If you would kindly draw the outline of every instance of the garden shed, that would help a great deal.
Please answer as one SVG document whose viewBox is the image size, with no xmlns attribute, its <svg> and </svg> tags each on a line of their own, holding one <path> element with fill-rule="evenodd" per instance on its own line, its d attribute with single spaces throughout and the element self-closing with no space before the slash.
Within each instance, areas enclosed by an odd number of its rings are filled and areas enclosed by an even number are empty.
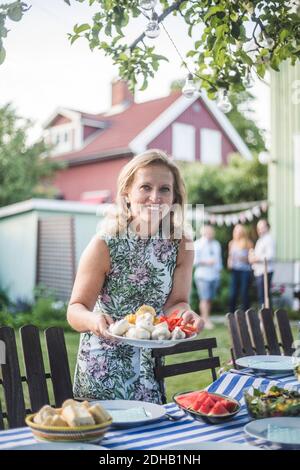
<svg viewBox="0 0 300 470">
<path fill-rule="evenodd" d="M 57 299 L 66 301 L 70 295 L 78 263 L 82 252 L 96 231 L 98 225 L 109 205 L 98 205 L 76 202 L 42 199 L 32 199 L 0 208 L 0 288 L 6 292 L 11 301 L 16 302 L 20 300 L 28 302 L 33 300 L 35 286 L 41 284 L 54 292 Z"/>
</svg>

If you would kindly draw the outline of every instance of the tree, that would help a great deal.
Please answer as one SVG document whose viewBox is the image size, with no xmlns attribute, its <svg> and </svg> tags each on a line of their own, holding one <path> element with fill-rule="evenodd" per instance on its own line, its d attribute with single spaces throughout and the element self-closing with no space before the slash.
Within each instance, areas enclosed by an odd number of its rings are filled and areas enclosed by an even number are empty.
<svg viewBox="0 0 300 470">
<path fill-rule="evenodd" d="M 62 167 L 61 163 L 53 162 L 47 155 L 49 151 L 49 147 L 41 140 L 31 145 L 26 145 L 27 135 L 27 130 L 31 124 L 30 121 L 19 118 L 10 104 L 0 108 L 0 207 L 26 199 L 33 197 L 49 197 L 55 195 L 55 189 L 51 187 L 50 180 L 56 170 Z"/>
<path fill-rule="evenodd" d="M 186 184 L 188 195 L 188 202 L 191 204 L 203 204 L 207 206 L 227 204 L 267 199 L 267 166 L 260 164 L 256 156 L 251 160 L 245 160 L 239 156 L 233 155 L 227 167 L 221 169 L 215 166 L 203 165 L 199 163 L 180 164 Z"/>
<path fill-rule="evenodd" d="M 140 15 L 145 15 L 156 29 L 170 14 L 177 16 L 179 21 L 185 22 L 188 27 L 188 34 L 193 38 L 197 37 L 192 48 L 183 60 L 183 65 L 187 66 L 202 88 L 206 89 L 210 97 L 214 97 L 218 89 L 241 91 L 245 89 L 252 72 L 263 78 L 268 67 L 278 71 L 281 63 L 287 59 L 293 64 L 300 58 L 300 0 L 120 0 L 72 0 L 81 3 L 87 2 L 91 6 L 99 5 L 98 10 L 94 15 L 90 23 L 76 24 L 70 38 L 72 43 L 83 36 L 87 39 L 92 50 L 99 49 L 112 58 L 113 62 L 119 66 L 119 75 L 130 83 L 132 89 L 143 79 L 142 90 L 148 86 L 148 77 L 153 77 L 158 69 L 161 61 L 169 59 L 155 53 L 155 46 L 145 43 L 145 32 L 129 45 L 126 39 L 126 26 Z M 27 3 L 17 0 L 10 4 L 0 5 L 0 63 L 5 59 L 5 53 L 1 39 L 6 37 L 7 31 L 5 21 L 7 17 L 15 21 L 20 20 L 24 12 L 31 6 Z M 160 15 L 154 11 L 157 4 L 160 9 Z M 63 0 L 66 4 L 71 5 L 71 0 Z"/>
</svg>

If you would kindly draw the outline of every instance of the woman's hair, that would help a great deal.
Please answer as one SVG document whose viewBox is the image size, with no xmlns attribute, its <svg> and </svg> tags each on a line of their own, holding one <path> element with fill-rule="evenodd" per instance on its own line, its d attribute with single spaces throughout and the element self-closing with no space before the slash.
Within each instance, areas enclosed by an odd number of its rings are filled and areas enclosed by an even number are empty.
<svg viewBox="0 0 300 470">
<path fill-rule="evenodd" d="M 234 227 L 233 232 L 237 229 L 235 228 L 239 228 L 240 232 L 240 237 L 239 235 L 238 239 L 233 236 L 232 241 L 238 243 L 239 247 L 242 249 L 246 248 L 247 249 L 251 248 L 252 247 L 252 243 L 248 235 L 246 228 L 242 224 L 238 224 Z"/>
<path fill-rule="evenodd" d="M 163 151 L 156 149 L 150 149 L 132 158 L 122 169 L 119 174 L 117 184 L 116 207 L 115 213 L 107 216 L 103 226 L 104 232 L 110 235 L 119 235 L 125 232 L 132 219 L 129 205 L 126 202 L 125 197 L 133 182 L 137 171 L 142 168 L 152 165 L 164 165 L 171 171 L 174 180 L 173 183 L 174 198 L 173 202 L 174 206 L 174 213 L 171 207 L 170 220 L 170 238 L 177 238 L 176 234 L 180 231 L 182 236 L 185 229 L 185 217 L 186 191 L 184 182 L 179 169 L 172 159 Z"/>
</svg>

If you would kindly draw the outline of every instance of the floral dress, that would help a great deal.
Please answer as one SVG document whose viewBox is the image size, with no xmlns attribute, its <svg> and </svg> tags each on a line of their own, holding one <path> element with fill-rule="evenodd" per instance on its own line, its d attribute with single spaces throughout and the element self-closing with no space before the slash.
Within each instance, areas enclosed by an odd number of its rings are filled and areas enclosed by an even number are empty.
<svg viewBox="0 0 300 470">
<path fill-rule="evenodd" d="M 142 239 L 132 234 L 126 238 L 112 237 L 104 237 L 110 251 L 111 266 L 96 304 L 95 309 L 107 313 L 115 320 L 121 319 L 127 314 L 135 312 L 141 305 L 146 304 L 151 306 L 160 314 L 172 288 L 173 274 L 175 269 L 179 242 L 156 237 Z M 158 384 L 154 376 L 154 364 L 150 349 L 139 349 L 123 343 L 115 343 L 88 332 L 81 335 L 74 380 L 74 396 L 101 399 L 121 399 L 147 401 L 154 403 L 161 403 L 161 395 Z"/>
</svg>

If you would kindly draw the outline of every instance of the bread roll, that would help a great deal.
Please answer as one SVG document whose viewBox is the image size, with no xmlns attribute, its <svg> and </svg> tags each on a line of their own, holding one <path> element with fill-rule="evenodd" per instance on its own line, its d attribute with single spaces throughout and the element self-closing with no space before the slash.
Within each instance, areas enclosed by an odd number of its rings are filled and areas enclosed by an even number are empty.
<svg viewBox="0 0 300 470">
<path fill-rule="evenodd" d="M 80 403 L 73 399 L 68 399 L 64 401 L 62 405 L 62 408 L 64 408 L 71 405 L 75 406 L 80 404 Z"/>
<path fill-rule="evenodd" d="M 125 334 L 128 330 L 130 327 L 130 325 L 126 318 L 118 321 L 117 321 L 109 326 L 109 331 L 114 335 L 121 336 Z"/>
<path fill-rule="evenodd" d="M 146 339 L 144 340 L 150 339 L 151 334 L 150 333 L 150 332 L 142 328 L 135 327 L 131 327 L 126 334 L 126 337 L 133 339 Z"/>
<path fill-rule="evenodd" d="M 166 321 L 155 326 L 153 331 L 151 335 L 151 338 L 154 340 L 166 340 L 170 339 L 171 335 L 170 331 L 169 330 Z"/>
<path fill-rule="evenodd" d="M 104 422 L 106 422 L 111 419 L 111 417 L 109 413 L 99 404 L 94 404 L 96 405 L 92 405 L 89 409 L 89 412 L 93 417 L 95 421 L 96 424 L 100 424 Z"/>
<path fill-rule="evenodd" d="M 151 319 L 149 318 L 145 318 L 144 315 L 138 317 L 136 323 L 136 327 L 145 329 L 151 333 L 153 331 L 154 327 L 152 317 L 151 315 Z"/>
<path fill-rule="evenodd" d="M 44 405 L 35 416 L 33 420 L 36 424 L 43 424 L 45 421 L 47 417 L 49 417 L 53 416 L 57 414 L 57 411 L 49 405 Z"/>
<path fill-rule="evenodd" d="M 84 406 L 73 405 L 69 405 L 62 409 L 62 410 L 61 414 L 63 419 L 67 422 L 70 427 L 75 427 L 80 426 L 91 425 L 95 424 L 94 418 Z"/>
<path fill-rule="evenodd" d="M 57 427 L 68 427 L 68 423 L 63 419 L 61 415 L 55 415 L 52 417 L 52 421 L 51 425 Z"/>
</svg>

